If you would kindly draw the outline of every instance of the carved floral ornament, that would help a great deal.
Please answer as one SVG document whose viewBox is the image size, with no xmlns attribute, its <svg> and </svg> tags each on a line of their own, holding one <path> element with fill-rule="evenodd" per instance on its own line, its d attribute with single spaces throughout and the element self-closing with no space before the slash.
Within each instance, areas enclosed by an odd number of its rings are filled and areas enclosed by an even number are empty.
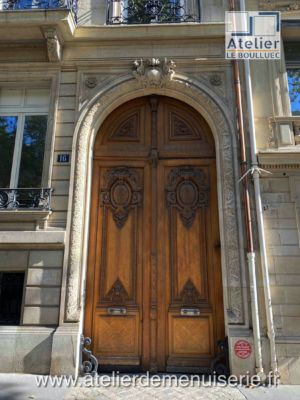
<svg viewBox="0 0 300 400">
<path fill-rule="evenodd" d="M 207 182 L 207 178 L 203 170 L 194 168 L 189 166 L 184 166 L 178 168 L 172 169 L 168 177 L 168 184 L 166 188 L 166 201 L 169 209 L 175 207 L 178 211 L 183 224 L 187 228 L 191 227 L 196 216 L 197 209 L 201 207 L 207 207 L 208 205 L 209 186 Z"/>
<path fill-rule="evenodd" d="M 191 280 L 192 279 L 188 279 L 183 288 L 180 294 L 181 302 L 183 306 L 191 306 L 196 304 L 200 302 L 201 301 L 201 297 L 198 291 Z"/>
<path fill-rule="evenodd" d="M 165 82 L 172 80 L 175 73 L 176 64 L 173 60 L 169 60 L 166 58 L 162 60 L 160 59 L 153 58 L 145 60 L 142 59 L 134 61 L 133 75 L 142 86 L 145 87 L 161 88 L 167 83 Z"/>
<path fill-rule="evenodd" d="M 114 283 L 106 296 L 106 300 L 107 300 L 116 305 L 124 305 L 129 296 L 123 284 L 119 278 L 114 282 Z"/>
<path fill-rule="evenodd" d="M 100 201 L 101 206 L 110 208 L 112 212 L 114 220 L 118 228 L 122 228 L 127 220 L 130 210 L 136 207 L 141 206 L 142 202 L 142 187 L 139 183 L 139 178 L 137 172 L 131 168 L 123 167 L 119 167 L 108 170 L 105 177 L 105 184 L 103 188 L 101 188 Z"/>
</svg>

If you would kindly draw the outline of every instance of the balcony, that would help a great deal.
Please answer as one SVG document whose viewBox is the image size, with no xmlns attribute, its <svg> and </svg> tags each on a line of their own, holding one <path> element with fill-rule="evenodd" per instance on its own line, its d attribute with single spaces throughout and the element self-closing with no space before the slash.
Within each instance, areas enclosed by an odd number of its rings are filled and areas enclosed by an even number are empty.
<svg viewBox="0 0 300 400">
<path fill-rule="evenodd" d="M 77 24 L 77 0 L 0 0 L 0 59 L 13 62 L 17 59 L 21 62 L 26 60 L 26 54 L 34 48 L 34 57 L 35 61 L 46 62 L 44 61 L 59 62 L 62 57 L 62 45 L 64 41 L 72 40 Z M 11 51 L 13 45 L 15 51 Z"/>
<path fill-rule="evenodd" d="M 269 119 L 269 123 L 272 134 L 273 140 L 273 145 L 278 148 L 282 147 L 300 145 L 300 116 L 277 116 Z"/>
<path fill-rule="evenodd" d="M 107 24 L 151 24 L 200 22 L 200 0 L 108 0 L 107 15 Z"/>
<path fill-rule="evenodd" d="M 0 188 L 0 212 L 3 210 L 29 209 L 46 211 L 50 211 L 52 188 L 43 188 L 39 189 L 33 188 L 22 188 L 14 189 Z"/>
<path fill-rule="evenodd" d="M 51 213 L 51 197 L 53 189 L 49 188 L 20 188 L 16 189 L 0 188 L 0 232 L 2 228 L 9 229 L 6 227 L 11 226 L 9 230 L 13 230 L 15 231 L 24 229 L 25 223 L 27 228 L 34 230 L 44 229 L 47 225 L 47 221 Z"/>
</svg>

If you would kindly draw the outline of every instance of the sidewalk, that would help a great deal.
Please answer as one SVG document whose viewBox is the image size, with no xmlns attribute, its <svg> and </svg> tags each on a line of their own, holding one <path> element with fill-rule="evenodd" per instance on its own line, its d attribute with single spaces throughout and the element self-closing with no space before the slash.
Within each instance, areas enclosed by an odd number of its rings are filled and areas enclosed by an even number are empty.
<svg viewBox="0 0 300 400">
<path fill-rule="evenodd" d="M 285 400 L 300 400 L 300 385 L 271 387 L 271 388 L 260 387 L 251 389 L 243 387 L 231 388 L 233 387 L 145 387 L 138 385 L 135 387 L 98 387 L 94 388 L 72 387 L 67 388 L 65 383 L 60 387 L 53 388 L 49 383 L 47 388 L 37 386 L 34 375 L 16 374 L 0 374 L 0 400 L 88 400 L 123 399 L 121 400 L 134 399 L 146 400 L 155 399 L 167 399 L 174 400 L 179 399 L 194 400 L 208 400 L 212 399 L 225 400 Z"/>
</svg>

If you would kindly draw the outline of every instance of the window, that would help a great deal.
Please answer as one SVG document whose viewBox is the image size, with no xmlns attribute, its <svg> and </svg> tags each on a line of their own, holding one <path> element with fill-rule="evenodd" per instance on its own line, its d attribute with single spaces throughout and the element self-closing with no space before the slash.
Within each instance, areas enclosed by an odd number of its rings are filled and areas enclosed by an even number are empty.
<svg viewBox="0 0 300 400">
<path fill-rule="evenodd" d="M 300 68 L 288 68 L 287 71 L 288 81 L 289 93 L 291 108 L 292 115 L 299 115 L 300 117 Z"/>
<path fill-rule="evenodd" d="M 42 186 L 44 170 L 44 156 L 47 126 L 47 118 L 49 106 L 49 89 L 0 89 L 0 188 L 38 188 Z"/>
<path fill-rule="evenodd" d="M 23 293 L 24 277 L 24 272 L 0 272 L 0 325 L 18 325 L 20 324 Z"/>
<path fill-rule="evenodd" d="M 287 73 L 288 85 L 290 101 L 292 115 L 299 116 L 300 114 L 300 42 L 288 41 L 284 43 L 285 59 L 287 67 Z"/>
</svg>

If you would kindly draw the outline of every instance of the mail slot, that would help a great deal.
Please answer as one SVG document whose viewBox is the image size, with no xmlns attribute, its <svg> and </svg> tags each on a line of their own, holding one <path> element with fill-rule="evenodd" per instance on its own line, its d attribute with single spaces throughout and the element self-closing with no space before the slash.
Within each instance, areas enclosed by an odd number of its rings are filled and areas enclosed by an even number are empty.
<svg viewBox="0 0 300 400">
<path fill-rule="evenodd" d="M 188 316 L 196 316 L 200 315 L 200 309 L 198 308 L 182 308 L 181 311 L 181 315 Z"/>
<path fill-rule="evenodd" d="M 126 307 L 109 307 L 107 310 L 108 314 L 113 315 L 123 315 L 127 313 L 127 311 Z"/>
</svg>

